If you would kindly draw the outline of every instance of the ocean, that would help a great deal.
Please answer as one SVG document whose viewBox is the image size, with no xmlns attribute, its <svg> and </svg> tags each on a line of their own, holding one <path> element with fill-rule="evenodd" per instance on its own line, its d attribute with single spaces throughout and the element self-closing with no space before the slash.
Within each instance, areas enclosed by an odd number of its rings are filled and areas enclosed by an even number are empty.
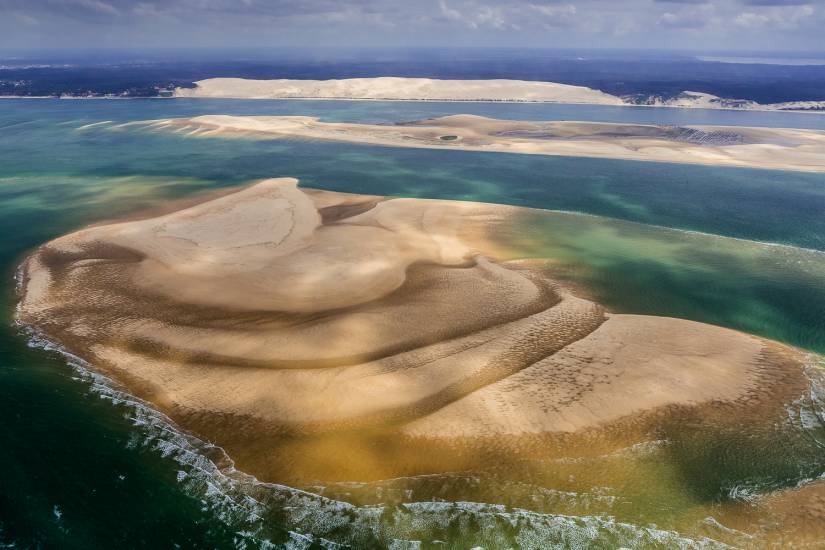
<svg viewBox="0 0 825 550">
<path fill-rule="evenodd" d="M 234 470 L 221 449 L 177 430 L 165 417 L 80 361 L 66 357 L 14 323 L 16 268 L 29 250 L 65 232 L 197 192 L 280 176 L 299 177 L 303 186 L 359 193 L 493 202 L 555 211 L 526 217 L 519 238 L 506 243 L 516 257 L 552 258 L 550 269 L 614 311 L 682 317 L 751 332 L 823 354 L 825 342 L 825 175 L 819 174 L 611 160 L 396 148 L 290 140 L 207 139 L 151 130 L 132 122 L 204 114 L 308 114 L 332 121 L 391 123 L 459 113 L 528 120 L 593 120 L 637 123 L 738 125 L 825 129 L 825 116 L 812 114 L 533 104 L 208 100 L 1 100 L 0 105 L 0 260 L 3 322 L 0 333 L 0 548 L 175 548 L 334 547 L 334 543 L 415 548 L 413 541 L 467 541 L 495 548 L 513 545 L 541 548 L 551 543 L 597 547 L 740 544 L 744 535 L 711 525 L 713 505 L 730 497 L 732 488 L 752 492 L 793 485 L 825 473 L 825 458 L 819 458 L 821 423 L 805 424 L 805 436 L 782 449 L 730 467 L 689 495 L 662 462 L 651 468 L 662 484 L 654 492 L 641 477 L 631 489 L 555 486 L 552 478 L 524 492 L 544 495 L 541 504 L 509 496 L 498 502 L 472 502 L 471 481 L 460 476 L 410 483 L 407 494 L 394 483 L 333 488 L 268 486 Z M 806 418 L 820 414 L 816 400 L 798 404 Z M 677 512 L 664 513 L 650 503 L 669 502 Z"/>
</svg>

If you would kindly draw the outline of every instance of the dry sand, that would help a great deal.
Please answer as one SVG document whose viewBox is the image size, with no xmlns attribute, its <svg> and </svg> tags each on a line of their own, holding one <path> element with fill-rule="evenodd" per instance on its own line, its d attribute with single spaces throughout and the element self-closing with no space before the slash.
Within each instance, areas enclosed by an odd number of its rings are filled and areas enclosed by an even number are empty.
<svg viewBox="0 0 825 550">
<path fill-rule="evenodd" d="M 797 392 L 802 379 L 794 351 L 742 333 L 684 320 L 613 314 L 554 285 L 538 263 L 496 261 L 489 235 L 517 219 L 518 208 L 473 203 L 372 197 L 299 189 L 295 179 L 273 179 L 172 213 L 84 229 L 43 245 L 26 260 L 19 317 L 159 406 L 182 425 L 226 447 L 243 467 L 265 479 L 280 479 L 288 453 L 273 452 L 280 445 L 308 445 L 323 440 L 315 455 L 300 450 L 297 461 L 314 476 L 335 475 L 357 463 L 377 477 L 402 470 L 384 448 L 380 457 L 356 446 L 329 452 L 328 435 L 380 432 L 394 441 L 459 440 L 579 433 L 673 407 L 687 408 L 739 402 L 768 387 L 779 411 L 787 395 L 776 390 L 784 379 Z M 393 457 L 425 464 L 424 446 L 398 447 Z M 313 456 L 325 465 L 312 471 Z"/>
<path fill-rule="evenodd" d="M 525 122 L 492 119 L 470 115 L 457 115 L 410 123 L 389 125 L 320 122 L 317 118 L 296 116 L 245 116 L 208 115 L 185 119 L 153 121 L 150 126 L 200 136 L 240 136 L 329 140 L 387 146 L 605 158 L 820 172 L 825 172 L 825 132 L 813 130 L 707 126 L 678 127 L 580 122 Z"/>
<path fill-rule="evenodd" d="M 423 78 L 380 77 L 331 80 L 258 80 L 235 78 L 215 78 L 198 81 L 194 88 L 176 88 L 175 97 L 268 99 L 300 98 L 305 99 L 355 99 L 400 100 L 538 102 L 620 105 L 625 103 L 618 97 L 585 87 L 546 82 L 511 80 L 446 80 Z"/>
</svg>

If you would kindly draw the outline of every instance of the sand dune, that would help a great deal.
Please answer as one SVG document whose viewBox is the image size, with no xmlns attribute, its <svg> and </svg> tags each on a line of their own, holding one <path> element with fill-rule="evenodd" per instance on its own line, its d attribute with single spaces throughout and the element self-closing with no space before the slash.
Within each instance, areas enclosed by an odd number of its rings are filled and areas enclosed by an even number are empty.
<svg viewBox="0 0 825 550">
<path fill-rule="evenodd" d="M 579 433 L 676 406 L 687 408 L 746 401 L 757 394 L 780 404 L 803 384 L 794 351 L 741 333 L 683 320 L 614 314 L 555 285 L 539 262 L 497 262 L 492 234 L 518 218 L 518 208 L 459 202 L 368 197 L 299 189 L 294 179 L 275 179 L 164 215 L 87 228 L 43 245 L 26 261 L 20 317 L 162 408 L 183 425 L 225 446 L 247 469 L 265 479 L 277 479 L 285 460 L 277 460 L 279 445 L 328 441 L 329 434 L 395 434 L 396 441 L 459 440 Z M 412 463 L 427 464 L 426 448 L 416 444 L 363 461 L 373 476 L 403 471 Z M 313 463 L 350 467 L 353 455 L 318 447 L 316 454 L 301 452 L 302 467 L 312 471 Z M 310 475 L 337 475 L 323 468 Z"/>
<path fill-rule="evenodd" d="M 680 127 L 580 122 L 530 122 L 499 120 L 469 115 L 455 115 L 417 122 L 391 125 L 340 123 L 326 123 L 310 117 L 288 116 L 284 117 L 207 115 L 186 119 L 161 120 L 150 123 L 152 127 L 185 132 L 193 136 L 246 136 L 264 138 L 296 138 L 341 141 L 386 146 L 589 157 L 820 172 L 825 171 L 825 132 L 812 130 L 703 126 Z"/>
<path fill-rule="evenodd" d="M 585 87 L 546 82 L 511 80 L 447 80 L 423 78 L 380 77 L 376 78 L 357 78 L 334 80 L 256 80 L 237 78 L 215 78 L 198 81 L 194 88 L 176 88 L 175 97 L 274 99 L 290 98 L 416 100 L 465 101 L 507 101 L 600 104 L 615 105 L 624 104 L 620 98 Z"/>
<path fill-rule="evenodd" d="M 391 100 L 432 101 L 539 102 L 545 103 L 627 105 L 661 107 L 781 111 L 823 111 L 825 101 L 804 101 L 764 104 L 751 100 L 724 98 L 703 92 L 685 91 L 671 97 L 661 97 L 655 94 L 646 97 L 628 96 L 620 97 L 586 87 L 550 82 L 497 79 L 489 80 L 454 80 L 395 77 L 377 77 L 322 80 L 304 80 L 286 79 L 260 80 L 237 78 L 213 78 L 196 81 L 194 88 L 176 88 L 173 96 L 187 98 L 287 99 Z"/>
</svg>

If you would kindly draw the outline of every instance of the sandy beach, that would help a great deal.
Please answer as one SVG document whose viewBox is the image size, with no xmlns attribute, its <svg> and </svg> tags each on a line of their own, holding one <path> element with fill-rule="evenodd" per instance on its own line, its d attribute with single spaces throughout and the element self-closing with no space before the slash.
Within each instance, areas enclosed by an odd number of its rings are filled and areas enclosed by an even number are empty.
<svg viewBox="0 0 825 550">
<path fill-rule="evenodd" d="M 206 115 L 185 119 L 170 119 L 149 122 L 152 128 L 170 130 L 196 137 L 227 136 L 280 139 L 286 138 L 328 140 L 384 146 L 585 157 L 819 172 L 825 171 L 825 132 L 813 130 L 711 126 L 684 127 L 580 122 L 529 122 L 500 120 L 470 115 L 456 115 L 415 122 L 389 125 L 320 122 L 317 118 L 296 116 L 244 116 Z"/>
<path fill-rule="evenodd" d="M 84 229 L 41 246 L 24 263 L 20 321 L 33 326 L 162 409 L 183 426 L 224 446 L 243 468 L 265 480 L 280 480 L 291 448 L 299 448 L 301 467 L 292 474 L 332 478 L 353 465 L 372 476 L 456 466 L 457 453 L 437 455 L 423 443 L 513 441 L 510 452 L 520 448 L 522 438 L 565 437 L 609 431 L 617 422 L 651 426 L 667 410 L 764 406 L 775 412 L 805 387 L 795 350 L 738 332 L 684 320 L 611 313 L 555 284 L 539 261 L 497 261 L 493 235 L 519 217 L 519 208 L 486 204 L 352 195 L 299 188 L 295 179 L 272 179 L 177 210 Z M 398 446 L 376 456 L 365 441 L 377 435 Z M 330 444 L 342 452 L 330 456 Z"/>
</svg>

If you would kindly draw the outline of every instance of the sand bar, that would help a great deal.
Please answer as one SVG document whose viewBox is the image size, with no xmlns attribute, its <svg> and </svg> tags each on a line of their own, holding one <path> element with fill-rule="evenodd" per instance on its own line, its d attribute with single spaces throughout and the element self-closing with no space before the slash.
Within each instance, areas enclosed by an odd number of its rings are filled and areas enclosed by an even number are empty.
<svg viewBox="0 0 825 550">
<path fill-rule="evenodd" d="M 180 132 L 197 137 L 244 136 L 256 138 L 290 138 L 328 140 L 384 146 L 602 158 L 817 172 L 825 172 L 825 131 L 788 129 L 711 126 L 691 126 L 687 127 L 579 122 L 528 122 L 493 119 L 471 115 L 456 115 L 400 124 L 325 123 L 313 117 L 291 116 L 244 116 L 206 115 L 187 119 L 170 119 L 150 122 L 150 127 Z"/>
<path fill-rule="evenodd" d="M 795 393 L 803 382 L 794 350 L 738 332 L 684 320 L 614 314 L 555 285 L 539 262 L 498 262 L 490 235 L 517 219 L 519 208 L 474 203 L 373 197 L 301 189 L 289 178 L 270 180 L 169 213 L 84 229 L 41 246 L 25 261 L 19 317 L 163 409 L 180 424 L 226 447 L 242 466 L 267 480 L 285 463 L 274 450 L 285 441 L 326 442 L 332 434 L 381 433 L 395 441 L 458 440 L 582 433 L 672 407 L 700 407 L 715 403 L 739 403 L 760 395 L 781 401 L 783 383 Z M 362 456 L 372 476 L 404 469 L 384 453 L 372 463 Z M 412 461 L 419 446 L 397 448 L 399 461 Z M 311 453 L 300 451 L 303 468 L 312 463 Z M 319 460 L 331 461 L 329 451 L 319 452 Z M 351 454 L 340 459 L 353 465 Z"/>
</svg>

